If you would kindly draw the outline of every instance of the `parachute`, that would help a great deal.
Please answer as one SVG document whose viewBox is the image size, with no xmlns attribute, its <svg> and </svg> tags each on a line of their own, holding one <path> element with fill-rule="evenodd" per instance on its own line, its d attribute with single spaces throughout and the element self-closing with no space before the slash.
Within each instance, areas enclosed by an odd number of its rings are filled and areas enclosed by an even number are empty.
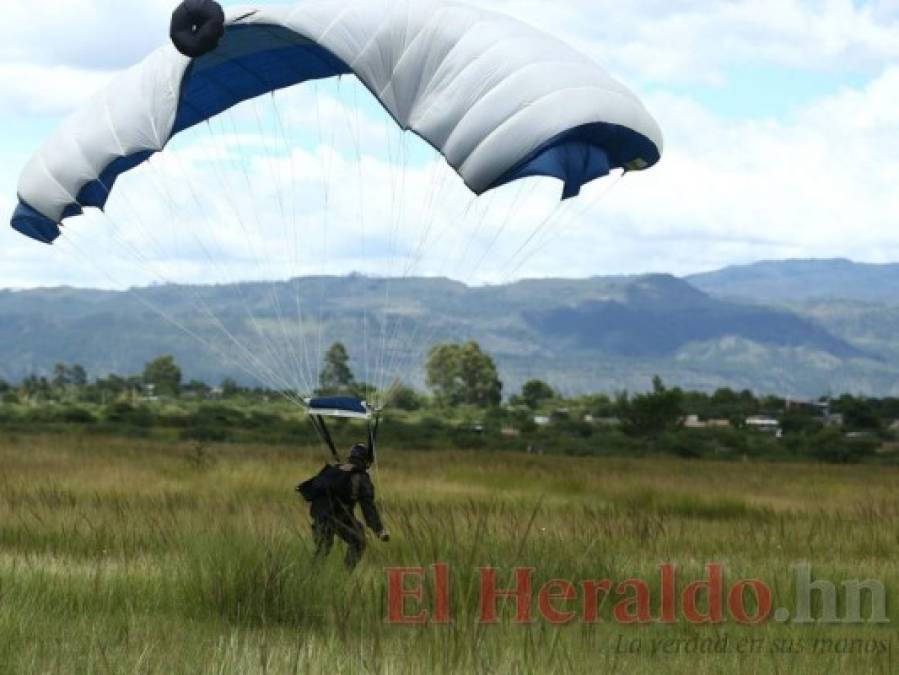
<svg viewBox="0 0 899 675">
<path fill-rule="evenodd" d="M 415 132 L 439 151 L 476 195 L 527 176 L 551 176 L 564 181 L 564 198 L 576 197 L 583 185 L 615 169 L 643 170 L 659 162 L 662 150 L 661 130 L 635 95 L 570 46 L 514 19 L 452 2 L 433 0 L 352 0 L 301 3 L 295 6 L 235 10 L 225 19 L 224 34 L 216 48 L 192 60 L 168 44 L 117 78 L 59 130 L 28 163 L 18 184 L 19 203 L 11 225 L 23 234 L 48 244 L 59 236 L 58 224 L 90 207 L 104 208 L 118 177 L 164 149 L 173 136 L 253 97 L 308 81 L 353 74 L 364 84 L 402 129 Z"/>
<path fill-rule="evenodd" d="M 40 242 L 67 245 L 110 277 L 144 268 L 169 290 L 140 294 L 140 300 L 243 372 L 278 390 L 321 422 L 329 415 L 373 421 L 390 397 L 387 388 L 405 377 L 434 337 L 461 337 L 458 326 L 415 325 L 426 301 L 403 296 L 406 287 L 396 281 L 420 273 L 426 255 L 447 266 L 443 275 L 464 283 L 488 263 L 502 259 L 503 279 L 513 277 L 531 252 L 559 229 L 554 219 L 594 180 L 648 169 L 659 162 L 664 148 L 660 128 L 638 97 L 588 58 L 560 40 L 515 19 L 448 0 L 309 0 L 293 5 L 221 9 L 213 0 L 186 0 L 173 15 L 170 42 L 118 76 L 60 127 L 33 156 L 21 174 L 12 228 Z M 311 364 L 321 360 L 324 323 L 337 325 L 378 380 L 370 396 L 313 403 L 316 377 Z M 355 281 L 344 302 L 356 322 L 351 329 L 330 313 L 326 274 L 341 272 L 326 265 L 336 237 L 357 237 L 361 251 L 348 265 L 364 265 L 375 248 L 383 253 L 374 266 L 380 272 L 395 259 L 397 274 Z M 182 251 L 210 260 L 204 283 L 290 279 L 271 291 L 241 286 L 226 305 L 217 305 L 213 288 L 185 290 L 196 317 L 172 316 L 175 294 L 198 277 L 179 278 Z M 109 240 L 132 264 L 111 269 L 113 256 L 79 243 L 77 218 L 95 214 L 111 221 Z M 532 180 L 563 187 L 545 217 L 530 206 Z M 132 180 L 154 186 L 166 213 L 146 212 L 156 205 L 128 199 Z M 259 263 L 259 273 L 231 273 L 217 252 L 228 249 Z M 195 161 L 179 144 L 208 131 L 214 149 Z M 528 217 L 536 221 L 512 244 L 510 256 L 497 256 L 495 247 Z M 387 146 L 380 154 L 368 152 L 360 129 L 368 121 Z M 217 189 L 196 178 L 195 164 L 215 164 L 208 157 L 218 157 Z M 315 161 L 322 163 L 320 198 L 303 182 Z M 386 160 L 390 177 L 375 183 L 376 164 L 369 155 Z M 338 103 L 329 114 L 323 91 L 336 86 Z M 135 280 L 113 278 L 117 287 L 131 288 Z M 241 140 L 251 149 L 240 155 L 231 148 Z M 428 308 L 450 299 L 445 288 Z M 504 196 L 513 183 L 518 191 L 514 201 Z M 303 253 L 316 267 L 298 262 Z M 118 208 L 130 222 L 120 225 Z M 353 102 L 343 103 L 349 85 Z M 380 210 L 370 207 L 374 191 Z M 344 124 L 326 118 L 345 115 Z"/>
</svg>

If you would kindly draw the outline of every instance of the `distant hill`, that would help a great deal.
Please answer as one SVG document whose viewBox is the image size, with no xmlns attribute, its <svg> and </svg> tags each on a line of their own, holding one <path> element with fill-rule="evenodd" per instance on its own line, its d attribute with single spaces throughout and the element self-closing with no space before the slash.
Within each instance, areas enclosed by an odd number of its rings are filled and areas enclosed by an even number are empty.
<svg viewBox="0 0 899 675">
<path fill-rule="evenodd" d="M 843 259 L 824 260 L 797 260 L 760 262 L 751 265 L 730 267 L 717 271 L 689 276 L 685 279 L 697 288 L 717 296 L 748 299 L 763 304 L 830 299 L 854 300 L 863 302 L 899 305 L 899 264 L 862 264 Z"/>
<path fill-rule="evenodd" d="M 776 309 L 724 297 L 740 285 L 715 284 L 713 280 L 731 278 L 727 271 L 699 277 L 699 282 L 717 298 L 689 282 L 666 275 L 569 280 L 553 279 L 524 281 L 504 286 L 472 287 L 438 278 L 374 279 L 360 276 L 303 278 L 284 282 L 192 287 L 160 286 L 125 292 L 60 289 L 0 292 L 0 377 L 13 381 L 31 373 L 48 374 L 57 362 L 82 363 L 92 375 L 139 373 L 145 362 L 165 352 L 175 355 L 188 377 L 216 383 L 228 375 L 249 383 L 251 374 L 264 371 L 274 380 L 289 372 L 305 383 L 313 382 L 322 349 L 338 338 L 347 344 L 357 376 L 377 383 L 394 374 L 420 387 L 426 350 L 437 341 L 477 339 L 497 360 L 508 393 L 533 376 L 545 379 L 566 393 L 646 389 L 654 374 L 683 387 L 710 389 L 725 386 L 801 396 L 841 391 L 899 394 L 899 342 L 889 330 L 878 331 L 876 315 L 860 315 L 856 304 L 811 303 L 784 307 L 779 295 Z M 899 322 L 899 312 L 883 314 L 885 320 Z"/>
<path fill-rule="evenodd" d="M 682 281 L 672 277 L 654 276 L 636 281 L 625 287 L 623 300 L 591 301 L 572 307 L 561 307 L 543 311 L 525 313 L 544 334 L 554 336 L 578 348 L 629 357 L 670 357 L 691 343 L 717 340 L 728 337 L 740 338 L 767 346 L 813 348 L 839 358 L 863 357 L 863 352 L 807 320 L 788 312 L 713 299 Z"/>
</svg>

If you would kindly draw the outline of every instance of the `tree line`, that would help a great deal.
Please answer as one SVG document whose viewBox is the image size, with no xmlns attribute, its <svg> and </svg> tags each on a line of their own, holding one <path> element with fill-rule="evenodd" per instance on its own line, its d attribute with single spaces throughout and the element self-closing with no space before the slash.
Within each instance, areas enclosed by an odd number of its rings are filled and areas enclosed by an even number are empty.
<svg viewBox="0 0 899 675">
<path fill-rule="evenodd" d="M 725 420 L 737 427 L 748 417 L 760 415 L 776 416 L 786 431 L 802 430 L 825 411 L 842 418 L 842 426 L 853 431 L 881 431 L 899 420 L 899 397 L 877 398 L 844 394 L 836 398 L 824 397 L 812 402 L 796 402 L 781 396 L 758 396 L 750 391 L 721 388 L 713 392 L 686 391 L 678 387 L 669 387 L 658 377 L 653 378 L 651 391 L 634 394 L 623 392 L 565 397 L 544 380 L 532 379 L 504 401 L 504 387 L 494 360 L 477 342 L 437 344 L 430 350 L 425 365 L 425 381 L 429 392 L 420 392 L 402 383 L 394 383 L 386 394 L 392 406 L 402 410 L 466 407 L 485 410 L 503 406 L 524 408 L 550 415 L 569 408 L 592 418 L 617 419 L 623 424 L 651 435 L 672 429 L 689 413 L 699 418 Z M 185 381 L 182 369 L 171 355 L 163 355 L 147 363 L 140 374 L 127 376 L 111 374 L 91 380 L 82 364 L 56 364 L 50 376 L 30 375 L 16 385 L 0 379 L 0 397 L 6 404 L 66 400 L 90 403 L 108 403 L 124 396 L 150 398 L 272 398 L 282 393 L 263 387 L 248 387 L 226 377 L 216 388 L 198 380 Z M 357 379 L 351 367 L 352 359 L 345 345 L 337 341 L 326 351 L 315 395 L 349 395 L 363 398 L 375 388 Z"/>
<path fill-rule="evenodd" d="M 804 402 L 723 388 L 709 394 L 668 386 L 657 376 L 648 392 L 564 396 L 542 379 L 529 380 L 515 393 L 506 397 L 495 361 L 475 342 L 436 345 L 429 353 L 425 365 L 426 393 L 396 382 L 388 391 L 390 410 L 411 413 L 409 438 L 421 439 L 423 432 L 444 440 L 458 429 L 470 433 L 530 439 L 529 447 L 564 447 L 587 452 L 599 434 L 608 442 L 617 438 L 626 445 L 626 437 L 639 440 L 638 448 L 652 447 L 684 456 L 698 456 L 723 452 L 764 452 L 787 449 L 834 462 L 869 454 L 894 438 L 899 412 L 899 399 L 847 395 Z M 34 421 L 89 422 L 100 419 L 113 424 L 146 428 L 162 422 L 214 440 L 228 437 L 220 430 L 278 427 L 277 415 L 249 408 L 279 399 L 284 392 L 245 386 L 228 377 L 217 388 L 196 380 L 185 381 L 182 369 L 170 354 L 149 361 L 140 374 L 129 376 L 111 374 L 91 380 L 82 365 L 56 364 L 50 376 L 29 376 L 16 385 L 0 380 L 0 401 L 25 409 Z M 326 351 L 315 395 L 371 395 L 373 388 L 356 378 L 348 349 L 338 341 Z M 162 420 L 142 404 L 156 399 L 203 402 L 199 409 Z M 755 415 L 775 420 L 780 441 L 747 434 L 747 421 Z M 688 416 L 718 427 L 700 434 L 685 427 Z M 71 404 L 52 415 L 41 409 L 41 401 Z M 292 438 L 303 433 L 291 427 L 283 432 Z M 215 400 L 232 403 L 230 408 L 212 405 Z M 104 406 L 100 412 L 84 409 L 84 405 Z M 459 440 L 471 446 L 475 439 L 468 435 Z"/>
</svg>

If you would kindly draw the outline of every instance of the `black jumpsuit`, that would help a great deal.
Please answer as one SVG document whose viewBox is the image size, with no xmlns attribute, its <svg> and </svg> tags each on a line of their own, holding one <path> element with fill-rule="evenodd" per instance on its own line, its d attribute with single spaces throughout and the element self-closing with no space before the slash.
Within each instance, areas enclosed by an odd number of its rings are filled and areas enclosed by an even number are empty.
<svg viewBox="0 0 899 675">
<path fill-rule="evenodd" d="M 316 549 L 316 557 L 321 558 L 327 556 L 333 546 L 335 534 L 348 545 L 344 563 L 347 567 L 354 568 L 362 557 L 365 547 L 364 526 L 353 516 L 356 504 L 360 505 L 366 525 L 378 534 L 384 529 L 378 511 L 374 503 L 375 493 L 373 483 L 362 465 L 354 463 L 346 463 L 337 467 L 342 471 L 349 473 L 349 480 L 341 482 L 341 488 L 329 490 L 323 495 L 313 500 L 310 508 Z"/>
</svg>

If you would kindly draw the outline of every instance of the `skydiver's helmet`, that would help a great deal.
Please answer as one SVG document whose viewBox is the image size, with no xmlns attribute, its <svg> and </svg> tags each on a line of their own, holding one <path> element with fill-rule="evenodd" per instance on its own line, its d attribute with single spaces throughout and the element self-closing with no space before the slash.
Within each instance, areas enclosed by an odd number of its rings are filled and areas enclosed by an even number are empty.
<svg viewBox="0 0 899 675">
<path fill-rule="evenodd" d="M 356 444 L 351 449 L 349 456 L 349 461 L 352 462 L 361 464 L 367 468 L 372 464 L 372 457 L 367 445 L 363 444 Z"/>
</svg>

